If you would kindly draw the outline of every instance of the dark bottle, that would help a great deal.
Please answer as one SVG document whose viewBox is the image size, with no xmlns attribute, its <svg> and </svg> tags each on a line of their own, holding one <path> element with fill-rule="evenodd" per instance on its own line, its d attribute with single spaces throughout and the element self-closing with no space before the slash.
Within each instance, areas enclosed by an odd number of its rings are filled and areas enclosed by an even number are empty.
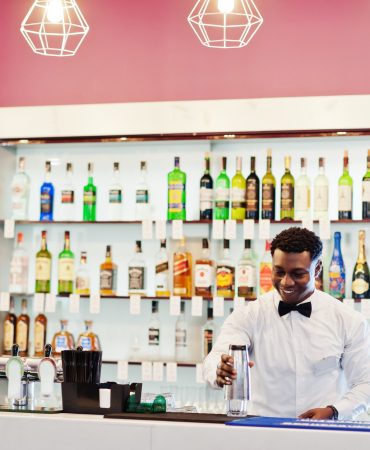
<svg viewBox="0 0 370 450">
<path fill-rule="evenodd" d="M 265 174 L 262 179 L 262 205 L 261 218 L 264 219 L 275 220 L 275 191 L 276 181 L 274 176 L 271 171 L 272 167 L 272 161 L 271 148 L 267 152 L 267 169 Z"/>
<path fill-rule="evenodd" d="M 258 177 L 255 172 L 255 158 L 253 155 L 251 158 L 251 172 L 246 180 L 246 195 L 247 199 L 246 206 L 246 219 L 252 219 L 259 220 L 259 200 L 260 182 Z"/>
<path fill-rule="evenodd" d="M 359 251 L 356 263 L 354 269 L 352 279 L 352 298 L 356 300 L 362 300 L 360 299 L 370 298 L 370 292 L 369 288 L 370 278 L 369 268 L 366 260 L 365 245 L 365 230 L 360 230 L 358 235 L 359 247 Z"/>
<path fill-rule="evenodd" d="M 213 180 L 210 174 L 210 158 L 208 153 L 206 153 L 205 158 L 205 170 L 203 175 L 200 180 L 200 220 L 212 220 L 213 216 Z"/>
<path fill-rule="evenodd" d="M 367 159 L 367 170 L 363 178 L 362 179 L 362 219 L 370 219 L 370 150 L 368 150 Z"/>
</svg>

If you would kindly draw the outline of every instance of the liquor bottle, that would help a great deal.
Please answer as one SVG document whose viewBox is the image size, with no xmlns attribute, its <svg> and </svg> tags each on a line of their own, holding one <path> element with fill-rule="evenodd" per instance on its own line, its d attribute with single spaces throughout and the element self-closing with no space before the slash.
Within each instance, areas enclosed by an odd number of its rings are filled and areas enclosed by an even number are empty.
<svg viewBox="0 0 370 450">
<path fill-rule="evenodd" d="M 89 320 L 84 320 L 85 326 L 85 331 L 79 335 L 77 343 L 77 347 L 81 346 L 82 347 L 84 351 L 101 351 L 100 341 L 99 338 L 92 330 L 93 321 Z"/>
<path fill-rule="evenodd" d="M 75 212 L 75 188 L 73 182 L 73 166 L 70 162 L 66 164 L 66 174 L 64 182 L 62 186 L 61 193 L 60 216 L 61 220 L 68 221 L 72 221 L 76 219 Z"/>
<path fill-rule="evenodd" d="M 210 174 L 210 158 L 209 153 L 205 153 L 205 170 L 203 175 L 200 180 L 200 220 L 212 220 L 213 216 L 213 180 Z"/>
<path fill-rule="evenodd" d="M 149 358 L 153 360 L 159 359 L 160 355 L 160 339 L 161 335 L 160 330 L 160 325 L 158 309 L 158 301 L 152 301 L 152 312 L 150 320 L 148 327 L 148 332 L 147 337 L 148 335 Z"/>
<path fill-rule="evenodd" d="M 370 279 L 370 274 L 369 269 L 366 258 L 365 243 L 365 230 L 360 230 L 358 235 L 359 247 L 359 251 L 356 263 L 353 271 L 352 282 L 352 298 L 356 300 L 366 299 L 370 299 L 370 291 L 369 287 Z"/>
<path fill-rule="evenodd" d="M 106 251 L 106 258 L 104 262 L 100 266 L 100 296 L 116 296 L 117 276 L 117 265 L 112 261 L 111 252 L 111 246 L 107 244 Z"/>
<path fill-rule="evenodd" d="M 67 331 L 68 320 L 60 320 L 61 329 L 54 334 L 52 341 L 53 357 L 60 357 L 62 350 L 70 350 L 74 349 L 74 339 L 71 333 Z"/>
<path fill-rule="evenodd" d="M 170 297 L 169 280 L 169 261 L 168 254 L 166 248 L 166 239 L 161 240 L 160 249 L 156 255 L 155 264 L 155 297 Z"/>
<path fill-rule="evenodd" d="M 80 260 L 80 264 L 76 272 L 75 291 L 76 294 L 90 296 L 90 275 L 89 271 L 87 267 L 87 253 L 82 250 Z"/>
<path fill-rule="evenodd" d="M 180 308 L 180 314 L 177 319 L 175 327 L 175 358 L 176 362 L 186 362 L 188 359 L 188 332 L 187 325 L 185 317 L 185 301 L 181 301 Z"/>
<path fill-rule="evenodd" d="M 215 188 L 214 219 L 223 220 L 229 219 L 230 199 L 230 180 L 226 172 L 226 157 L 222 157 L 222 165 L 220 173 L 216 179 Z"/>
<path fill-rule="evenodd" d="M 88 180 L 87 185 L 84 186 L 83 191 L 83 221 L 96 221 L 96 209 L 97 193 L 97 189 L 93 181 L 93 163 L 89 162 L 88 165 Z"/>
<path fill-rule="evenodd" d="M 47 326 L 47 319 L 45 315 L 40 312 L 36 317 L 34 321 L 34 356 L 39 357 L 43 357 L 45 349 L 46 342 Z"/>
<path fill-rule="evenodd" d="M 259 212 L 260 206 L 259 201 L 260 185 L 260 181 L 255 171 L 255 158 L 253 155 L 251 158 L 251 164 L 250 168 L 251 172 L 246 180 L 246 219 L 250 219 L 259 220 Z"/>
<path fill-rule="evenodd" d="M 314 220 L 328 219 L 329 199 L 329 184 L 327 176 L 325 174 L 325 160 L 322 156 L 319 159 L 319 172 L 314 181 Z"/>
<path fill-rule="evenodd" d="M 205 357 L 211 352 L 215 339 L 215 325 L 213 319 L 213 310 L 210 306 L 207 309 L 207 320 L 205 324 L 203 325 L 202 330 L 202 359 L 204 360 Z"/>
<path fill-rule="evenodd" d="M 237 291 L 239 297 L 243 297 L 248 300 L 256 300 L 257 271 L 256 264 L 252 253 L 250 240 L 244 240 L 244 250 L 240 259 L 237 266 Z"/>
<path fill-rule="evenodd" d="M 174 169 L 170 172 L 169 172 L 167 177 L 168 183 L 168 211 L 167 216 L 168 220 L 186 220 L 186 173 L 180 170 L 180 158 L 175 156 L 174 163 Z"/>
<path fill-rule="evenodd" d="M 267 149 L 267 169 L 265 174 L 262 179 L 262 205 L 261 218 L 264 219 L 275 220 L 275 193 L 276 181 L 274 176 L 272 173 L 272 155 L 271 149 Z"/>
<path fill-rule="evenodd" d="M 185 239 L 181 239 L 180 243 L 173 256 L 173 294 L 178 296 L 189 297 L 192 295 L 192 257 L 191 253 L 187 249 L 185 243 Z"/>
<path fill-rule="evenodd" d="M 17 318 L 14 312 L 14 299 L 10 297 L 10 306 L 9 311 L 4 320 L 3 348 L 3 355 L 12 355 L 12 347 L 15 342 L 16 336 L 16 326 Z"/>
<path fill-rule="evenodd" d="M 54 187 L 50 180 L 51 174 L 51 162 L 46 160 L 45 167 L 45 176 L 44 181 L 40 189 L 40 221 L 53 221 L 54 207 Z"/>
<path fill-rule="evenodd" d="M 119 162 L 114 162 L 113 167 L 113 182 L 109 189 L 109 203 L 108 205 L 109 219 L 113 221 L 118 221 L 122 220 L 122 187 L 120 177 L 120 171 Z"/>
<path fill-rule="evenodd" d="M 309 219 L 311 215 L 310 209 L 311 207 L 311 184 L 310 180 L 307 175 L 306 164 L 306 158 L 301 158 L 301 173 L 296 181 L 295 188 L 295 220 L 300 220 Z"/>
<path fill-rule="evenodd" d="M 16 326 L 16 342 L 19 347 L 19 356 L 28 356 L 29 348 L 29 339 L 30 319 L 27 313 L 27 299 L 22 299 L 21 315 L 17 317 Z"/>
<path fill-rule="evenodd" d="M 324 291 L 324 281 L 323 272 L 324 272 L 323 268 L 322 268 L 318 275 L 315 278 L 315 288 L 319 290 Z"/>
<path fill-rule="evenodd" d="M 10 270 L 9 291 L 12 293 L 28 293 L 28 282 L 29 260 L 28 254 L 24 247 L 23 240 L 23 233 L 18 231 L 17 236 L 16 245 L 13 252 L 10 264 Z"/>
<path fill-rule="evenodd" d="M 231 218 L 235 220 L 244 220 L 246 211 L 246 181 L 244 177 L 241 172 L 242 168 L 242 157 L 236 157 L 236 172 L 231 181 Z"/>
<path fill-rule="evenodd" d="M 349 174 L 349 164 L 348 151 L 344 151 L 343 168 L 343 175 L 339 178 L 338 195 L 338 219 L 352 219 L 353 190 L 353 182 L 351 177 Z"/>
<path fill-rule="evenodd" d="M 37 293 L 50 293 L 51 277 L 51 265 L 52 257 L 51 253 L 47 250 L 47 233 L 45 230 L 42 231 L 41 248 L 37 253 L 36 256 L 36 261 L 35 276 L 36 274 L 35 291 Z"/>
<path fill-rule="evenodd" d="M 370 219 L 370 150 L 368 150 L 367 157 L 367 170 L 365 174 L 362 179 L 362 219 Z"/>
<path fill-rule="evenodd" d="M 12 194 L 12 220 L 27 220 L 28 218 L 29 195 L 30 191 L 30 180 L 29 176 L 25 172 L 25 157 L 20 157 L 18 161 L 18 169 L 16 173 L 13 178 L 11 186 Z"/>
<path fill-rule="evenodd" d="M 140 174 L 138 183 L 136 187 L 136 219 L 140 220 L 151 219 L 151 211 L 149 193 L 149 188 L 147 180 L 147 161 L 140 161 Z"/>
<path fill-rule="evenodd" d="M 213 292 L 214 268 L 214 262 L 210 257 L 210 253 L 208 239 L 202 238 L 202 254 L 200 258 L 195 261 L 195 295 L 200 296 L 207 297 L 211 297 Z"/>
<path fill-rule="evenodd" d="M 342 255 L 341 248 L 341 232 L 334 232 L 334 246 L 333 253 L 331 261 L 329 268 L 329 294 L 338 299 L 341 300 L 345 297 L 345 268 Z"/>
<path fill-rule="evenodd" d="M 70 235 L 69 231 L 65 231 L 64 242 L 64 247 L 63 251 L 59 253 L 58 266 L 58 294 L 69 294 L 73 293 L 74 269 L 74 253 L 70 249 Z"/>
<path fill-rule="evenodd" d="M 129 294 L 135 294 L 146 295 L 146 280 L 147 276 L 146 272 L 147 268 L 142 253 L 141 241 L 136 241 L 136 247 L 134 256 L 131 260 L 128 265 L 128 290 Z"/>
<path fill-rule="evenodd" d="M 289 155 L 284 158 L 285 164 L 285 172 L 281 179 L 281 195 L 280 218 L 282 220 L 294 220 L 294 178 L 290 172 L 291 158 Z"/>
<path fill-rule="evenodd" d="M 216 270 L 216 288 L 217 296 L 228 298 L 234 297 L 235 291 L 235 267 L 233 263 L 230 258 L 229 241 L 230 240 L 224 239 L 223 244 L 223 255 L 221 259 L 217 261 Z"/>
<path fill-rule="evenodd" d="M 259 269 L 259 294 L 261 295 L 265 294 L 273 289 L 272 278 L 272 263 L 271 246 L 271 242 L 268 240 L 266 240 L 265 247 L 265 251 L 260 262 Z"/>
</svg>

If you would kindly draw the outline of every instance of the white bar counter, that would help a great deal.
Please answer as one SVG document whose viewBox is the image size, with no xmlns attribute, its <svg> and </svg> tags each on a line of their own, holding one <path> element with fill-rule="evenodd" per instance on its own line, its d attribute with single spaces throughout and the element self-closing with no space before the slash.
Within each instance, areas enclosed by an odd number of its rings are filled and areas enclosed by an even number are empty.
<svg viewBox="0 0 370 450">
<path fill-rule="evenodd" d="M 240 427 L 234 427 L 218 424 L 205 424 L 201 423 L 105 419 L 101 416 L 87 415 L 55 414 L 0 413 L 0 450 L 119 450 L 212 450 L 217 449 L 228 450 L 349 450 L 354 448 L 358 450 L 368 450 L 370 446 L 370 433 L 343 431 L 305 430 Z"/>
</svg>

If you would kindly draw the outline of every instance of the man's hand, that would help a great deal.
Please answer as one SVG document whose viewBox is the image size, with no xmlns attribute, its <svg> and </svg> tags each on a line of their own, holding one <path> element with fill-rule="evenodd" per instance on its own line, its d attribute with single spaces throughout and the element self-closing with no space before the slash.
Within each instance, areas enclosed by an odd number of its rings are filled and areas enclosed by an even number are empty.
<svg viewBox="0 0 370 450">
<path fill-rule="evenodd" d="M 221 388 L 225 385 L 231 385 L 233 379 L 236 379 L 237 373 L 233 366 L 233 357 L 226 354 L 222 354 L 220 363 L 218 364 L 216 373 L 217 375 L 216 382 Z M 249 361 L 249 367 L 253 367 L 254 363 Z"/>
<path fill-rule="evenodd" d="M 333 411 L 331 407 L 326 407 L 324 408 L 317 408 L 311 409 L 305 412 L 298 417 L 298 418 L 303 419 L 312 419 L 323 420 L 332 419 L 333 415 Z"/>
</svg>

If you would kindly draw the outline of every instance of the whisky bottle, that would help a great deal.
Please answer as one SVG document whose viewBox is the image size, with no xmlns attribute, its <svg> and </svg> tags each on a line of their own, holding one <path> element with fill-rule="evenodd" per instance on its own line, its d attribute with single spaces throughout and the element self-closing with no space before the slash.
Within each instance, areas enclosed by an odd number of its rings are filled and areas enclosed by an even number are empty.
<svg viewBox="0 0 370 450">
<path fill-rule="evenodd" d="M 271 246 L 271 242 L 268 240 L 266 240 L 265 247 L 265 251 L 260 261 L 259 270 L 259 294 L 262 295 L 272 290 L 273 290 L 272 277 L 272 265 Z"/>
<path fill-rule="evenodd" d="M 228 298 L 233 298 L 235 293 L 235 267 L 233 263 L 230 258 L 229 241 L 230 240 L 224 239 L 223 250 L 223 255 L 221 259 L 217 261 L 216 270 L 216 288 L 217 296 Z"/>
<path fill-rule="evenodd" d="M 173 294 L 178 296 L 189 297 L 192 295 L 192 255 L 187 249 L 185 245 L 185 239 L 181 239 L 179 246 L 175 252 L 173 256 Z"/>
<path fill-rule="evenodd" d="M 3 348 L 3 355 L 12 355 L 12 347 L 16 340 L 16 326 L 17 318 L 14 312 L 14 299 L 10 297 L 10 306 L 9 311 L 4 320 Z"/>
<path fill-rule="evenodd" d="M 133 258 L 129 263 L 128 268 L 128 290 L 129 294 L 135 294 L 146 295 L 146 278 L 147 278 L 145 261 L 142 255 L 141 241 L 136 241 L 136 245 L 135 254 Z"/>
<path fill-rule="evenodd" d="M 68 320 L 60 320 L 61 327 L 60 331 L 56 332 L 53 337 L 52 341 L 53 355 L 55 357 L 60 357 L 62 350 L 70 350 L 74 349 L 74 339 L 71 333 L 67 331 Z"/>
<path fill-rule="evenodd" d="M 168 207 L 167 220 L 186 220 L 186 173 L 180 170 L 180 158 L 175 156 L 174 165 L 174 169 L 168 173 L 167 179 L 168 183 Z"/>
<path fill-rule="evenodd" d="M 200 180 L 200 220 L 212 220 L 213 216 L 213 180 L 210 174 L 210 158 L 209 153 L 205 153 L 205 170 L 203 175 Z"/>
<path fill-rule="evenodd" d="M 370 150 L 368 150 L 367 157 L 367 170 L 365 174 L 362 179 L 362 219 L 370 219 Z"/>
<path fill-rule="evenodd" d="M 82 347 L 84 351 L 101 351 L 100 341 L 98 337 L 92 330 L 93 321 L 89 320 L 85 320 L 85 331 L 79 335 L 77 343 L 77 347 L 81 346 Z"/>
<path fill-rule="evenodd" d="M 226 172 L 226 157 L 222 157 L 222 164 L 220 173 L 216 179 L 215 188 L 214 219 L 221 220 L 225 220 L 229 219 L 230 201 L 230 180 Z"/>
<path fill-rule="evenodd" d="M 59 253 L 58 268 L 58 294 L 69 294 L 73 293 L 74 269 L 74 255 L 70 248 L 70 235 L 69 231 L 65 231 L 64 243 L 64 247 L 63 251 Z"/>
<path fill-rule="evenodd" d="M 246 211 L 246 181 L 244 177 L 241 172 L 242 168 L 242 157 L 236 157 L 236 172 L 231 181 L 231 218 L 235 220 L 244 220 Z"/>
<path fill-rule="evenodd" d="M 246 205 L 246 214 L 245 218 L 250 219 L 259 220 L 259 213 L 260 205 L 259 201 L 260 185 L 260 181 L 255 171 L 255 158 L 253 155 L 251 158 L 251 164 L 250 168 L 251 172 L 248 176 L 246 180 L 246 196 L 247 200 Z"/>
<path fill-rule="evenodd" d="M 116 296 L 117 276 L 117 265 L 112 262 L 111 251 L 111 246 L 107 244 L 106 251 L 106 258 L 104 262 L 100 266 L 100 296 Z"/>
<path fill-rule="evenodd" d="M 87 184 L 83 187 L 83 221 L 96 221 L 96 211 L 97 193 L 97 189 L 94 184 L 93 177 L 93 163 L 89 162 L 88 165 L 88 180 Z"/>
<path fill-rule="evenodd" d="M 16 342 L 19 347 L 19 356 L 28 356 L 29 348 L 29 337 L 30 323 L 30 319 L 27 313 L 27 300 L 23 298 L 22 303 L 21 315 L 17 317 L 16 326 Z"/>
<path fill-rule="evenodd" d="M 338 219 L 352 219 L 353 195 L 353 182 L 351 177 L 349 174 L 349 162 L 348 153 L 347 149 L 344 153 L 343 166 L 343 175 L 339 178 L 338 195 Z"/>
<path fill-rule="evenodd" d="M 272 155 L 271 149 L 267 149 L 267 168 L 266 173 L 262 179 L 262 205 L 261 218 L 264 219 L 275 220 L 275 191 L 276 181 L 274 176 L 272 173 Z"/>
<path fill-rule="evenodd" d="M 358 235 L 359 247 L 359 251 L 356 263 L 353 271 L 352 282 L 352 298 L 356 300 L 369 299 L 370 297 L 370 274 L 369 269 L 366 258 L 365 243 L 365 230 L 360 230 Z"/>
<path fill-rule="evenodd" d="M 328 213 L 329 205 L 329 184 L 327 176 L 325 174 L 325 160 L 322 156 L 319 159 L 319 172 L 314 181 L 314 220 L 328 219 L 329 215 Z"/>
<path fill-rule="evenodd" d="M 161 337 L 158 305 L 158 301 L 152 301 L 152 312 L 150 320 L 148 327 L 148 337 L 149 359 L 154 360 L 158 360 L 160 356 L 160 342 Z"/>
<path fill-rule="evenodd" d="M 119 162 L 114 162 L 113 167 L 113 182 L 109 189 L 109 203 L 108 205 L 109 219 L 113 221 L 118 221 L 122 220 L 122 191 L 123 191 L 120 179 L 120 169 Z"/>
<path fill-rule="evenodd" d="M 34 356 L 39 357 L 43 357 L 45 349 L 46 342 L 47 326 L 47 319 L 45 315 L 40 312 L 36 317 L 34 321 Z"/>
<path fill-rule="evenodd" d="M 51 275 L 51 264 L 52 256 L 49 250 L 48 252 L 46 238 L 47 240 L 47 233 L 44 229 L 42 232 L 41 247 L 40 251 L 36 255 L 36 265 L 35 272 L 36 276 L 35 291 L 37 293 L 50 293 Z"/>
<path fill-rule="evenodd" d="M 156 256 L 155 265 L 155 297 L 170 297 L 169 280 L 169 261 L 168 254 L 166 248 L 166 240 L 161 240 L 160 250 L 158 252 Z"/>
<path fill-rule="evenodd" d="M 12 192 L 11 196 L 12 198 L 12 220 L 27 220 L 28 218 L 29 197 L 30 189 L 30 180 L 29 176 L 25 172 L 25 157 L 20 157 L 18 161 L 18 169 L 16 173 L 13 178 L 11 188 Z"/>
<path fill-rule="evenodd" d="M 9 291 L 12 293 L 28 293 L 28 279 L 29 259 L 28 254 L 24 247 L 23 240 L 23 233 L 19 232 L 17 235 L 16 245 L 13 252 L 10 264 L 10 268 Z"/>
<path fill-rule="evenodd" d="M 310 180 L 307 175 L 307 165 L 306 158 L 301 158 L 301 173 L 296 181 L 295 188 L 295 220 L 301 220 L 308 219 L 311 217 L 310 213 L 311 184 Z"/>
<path fill-rule="evenodd" d="M 46 160 L 45 167 L 45 176 L 44 181 L 40 189 L 40 221 L 53 221 L 54 207 L 54 187 L 50 180 L 51 174 L 51 162 Z"/>
<path fill-rule="evenodd" d="M 284 158 L 285 162 L 285 172 L 281 179 L 281 194 L 280 217 L 281 220 L 294 220 L 294 178 L 290 171 L 291 159 L 290 155 Z"/>
<path fill-rule="evenodd" d="M 237 287 L 238 297 L 243 297 L 248 300 L 256 300 L 256 295 L 257 273 L 256 264 L 252 254 L 251 245 L 251 240 L 244 240 L 244 250 L 240 259 L 237 266 Z"/>
<path fill-rule="evenodd" d="M 185 317 L 185 301 L 181 301 L 180 308 L 180 314 L 177 319 L 175 327 L 175 358 L 176 362 L 186 362 L 188 359 L 188 330 L 187 323 Z"/>
<path fill-rule="evenodd" d="M 75 293 L 81 295 L 90 296 L 90 275 L 89 271 L 87 267 L 87 253 L 83 251 L 81 253 L 79 269 L 78 267 L 76 274 L 75 289 Z"/>
<path fill-rule="evenodd" d="M 66 174 L 64 182 L 61 189 L 61 193 L 60 216 L 61 220 L 68 221 L 72 221 L 76 219 L 75 212 L 75 188 L 73 182 L 73 165 L 69 161 L 66 165 Z"/>
<path fill-rule="evenodd" d="M 140 174 L 137 186 L 136 187 L 136 219 L 140 220 L 151 219 L 150 193 L 149 188 L 147 180 L 147 161 L 140 161 Z"/>
<path fill-rule="evenodd" d="M 210 306 L 207 309 L 207 319 L 206 323 L 202 326 L 202 359 L 206 358 L 207 355 L 211 352 L 215 339 L 215 325 L 213 319 L 213 310 Z"/>
<path fill-rule="evenodd" d="M 214 269 L 214 262 L 210 257 L 210 253 L 208 239 L 202 238 L 202 254 L 200 258 L 195 261 L 195 295 L 200 296 L 207 297 L 211 297 L 213 291 Z"/>
</svg>

